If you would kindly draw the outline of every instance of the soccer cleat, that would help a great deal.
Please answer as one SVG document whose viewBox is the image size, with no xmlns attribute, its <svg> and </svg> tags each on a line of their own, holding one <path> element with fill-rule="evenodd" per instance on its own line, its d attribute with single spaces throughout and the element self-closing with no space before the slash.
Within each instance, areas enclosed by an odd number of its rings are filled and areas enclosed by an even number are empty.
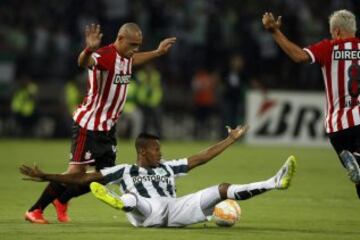
<svg viewBox="0 0 360 240">
<path fill-rule="evenodd" d="M 57 216 L 58 221 L 64 223 L 70 222 L 72 220 L 68 217 L 67 212 L 68 205 L 67 203 L 65 204 L 61 203 L 58 199 L 55 199 L 52 203 L 54 206 L 56 210 Z"/>
<path fill-rule="evenodd" d="M 340 154 L 340 158 L 343 164 L 347 171 L 349 177 L 351 181 L 357 184 L 359 184 L 360 182 L 360 169 L 355 157 L 352 153 L 346 150 L 343 150 Z"/>
<path fill-rule="evenodd" d="M 103 185 L 99 183 L 95 182 L 91 182 L 90 187 L 91 191 L 95 197 L 114 208 L 124 210 L 124 204 L 122 200 L 120 199 L 118 195 L 107 188 Z"/>
<path fill-rule="evenodd" d="M 36 209 L 32 211 L 27 211 L 25 214 L 25 220 L 31 222 L 31 223 L 40 224 L 47 224 L 50 222 L 43 217 L 43 213 L 41 209 Z"/>
<path fill-rule="evenodd" d="M 294 175 L 296 168 L 296 160 L 294 156 L 289 156 L 287 160 L 274 177 L 275 184 L 275 188 L 283 190 L 283 189 L 287 189 L 290 185 L 292 178 Z"/>
</svg>

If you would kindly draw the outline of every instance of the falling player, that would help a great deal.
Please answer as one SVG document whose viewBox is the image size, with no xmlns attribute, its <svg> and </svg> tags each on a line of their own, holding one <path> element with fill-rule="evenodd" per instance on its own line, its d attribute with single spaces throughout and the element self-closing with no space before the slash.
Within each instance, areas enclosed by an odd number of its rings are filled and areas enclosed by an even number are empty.
<svg viewBox="0 0 360 240">
<path fill-rule="evenodd" d="M 82 172 L 70 174 L 46 174 L 36 167 L 32 168 L 24 165 L 20 169 L 21 173 L 28 176 L 27 180 L 40 181 L 51 181 L 72 184 L 79 184 L 86 185 L 92 182 L 90 186 L 93 193 L 97 198 L 114 208 L 124 210 L 127 214 L 128 219 L 132 225 L 146 227 L 179 227 L 200 222 L 206 221 L 207 217 L 212 214 L 215 205 L 225 199 L 245 200 L 273 189 L 287 189 L 292 179 L 296 165 L 295 158 L 291 155 L 277 173 L 272 177 L 264 181 L 247 184 L 236 184 L 222 183 L 182 197 L 176 198 L 176 191 L 175 178 L 185 175 L 191 170 L 213 159 L 235 142 L 246 132 L 247 127 L 238 127 L 234 129 L 228 129 L 228 136 L 223 140 L 196 154 L 186 158 L 176 160 L 166 161 L 161 158 L 160 143 L 156 136 L 141 133 L 136 140 L 135 144 L 137 155 L 137 160 L 135 165 L 122 164 L 109 168 L 103 169 L 97 172 L 87 173 Z M 101 184 L 111 183 L 119 185 L 122 195 L 120 196 L 109 190 L 106 186 Z"/>
</svg>

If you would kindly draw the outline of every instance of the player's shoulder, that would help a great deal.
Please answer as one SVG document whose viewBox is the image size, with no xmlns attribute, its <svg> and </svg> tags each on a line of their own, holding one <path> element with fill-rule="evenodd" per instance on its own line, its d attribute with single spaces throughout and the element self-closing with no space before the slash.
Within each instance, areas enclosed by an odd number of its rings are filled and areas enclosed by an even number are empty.
<svg viewBox="0 0 360 240">
<path fill-rule="evenodd" d="M 187 163 L 187 158 L 183 158 L 179 159 L 165 160 L 163 159 L 159 162 L 164 165 L 168 165 L 172 166 L 177 165 L 186 165 Z"/>
<path fill-rule="evenodd" d="M 329 47 L 333 45 L 333 40 L 326 38 L 323 39 L 316 43 L 318 45 L 320 45 L 329 46 Z"/>
<path fill-rule="evenodd" d="M 112 44 L 99 48 L 96 52 L 96 53 L 102 56 L 107 56 L 114 55 L 115 57 L 116 50 L 114 46 L 112 45 L 114 44 Z"/>
<path fill-rule="evenodd" d="M 110 167 L 103 168 L 103 170 L 110 171 L 116 171 L 122 169 L 131 167 L 133 165 L 125 164 L 117 164 L 117 165 Z"/>
<path fill-rule="evenodd" d="M 350 38 L 339 39 L 333 40 L 331 42 L 332 45 L 337 45 L 350 42 L 353 43 L 360 43 L 360 38 L 354 37 L 352 37 Z"/>
<path fill-rule="evenodd" d="M 333 45 L 332 40 L 325 38 L 306 47 L 304 48 L 311 51 L 312 52 L 317 52 L 322 51 L 322 52 L 327 50 L 331 50 Z"/>
</svg>

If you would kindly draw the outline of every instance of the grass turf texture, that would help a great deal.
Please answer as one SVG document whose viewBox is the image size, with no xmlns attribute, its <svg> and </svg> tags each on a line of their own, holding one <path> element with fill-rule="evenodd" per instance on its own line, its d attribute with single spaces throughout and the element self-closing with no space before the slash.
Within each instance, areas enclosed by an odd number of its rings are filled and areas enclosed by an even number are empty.
<svg viewBox="0 0 360 240">
<path fill-rule="evenodd" d="M 298 169 L 292 185 L 287 191 L 272 191 L 246 201 L 239 201 L 242 211 L 241 221 L 232 228 L 219 228 L 213 223 L 203 223 L 180 229 L 156 229 L 134 228 L 127 221 L 123 212 L 114 210 L 97 200 L 89 194 L 72 200 L 69 212 L 72 222 L 68 224 L 57 224 L 54 208 L 50 205 L 44 215 L 53 224 L 45 225 L 34 225 L 24 221 L 23 214 L 36 200 L 46 184 L 22 181 L 17 169 L 20 164 L 25 163 L 30 165 L 36 162 L 43 169 L 49 172 L 61 172 L 65 170 L 69 153 L 69 141 L 0 140 L 0 191 L 0 239 L 38 239 L 74 239 L 78 240 L 107 239 L 169 239 L 173 240 L 182 239 L 287 239 L 358 239 L 360 232 L 360 203 L 354 189 L 331 148 L 300 148 L 247 146 L 242 144 L 236 144 L 211 162 L 192 171 L 188 176 L 177 179 L 178 197 L 222 182 L 239 183 L 247 183 L 265 179 L 275 174 L 289 154 L 294 154 L 298 159 Z M 208 146 L 210 142 L 163 142 L 162 147 L 163 156 L 167 159 L 190 156 Z M 118 163 L 126 162 L 131 163 L 136 159 L 133 142 L 122 142 L 118 144 Z"/>
</svg>

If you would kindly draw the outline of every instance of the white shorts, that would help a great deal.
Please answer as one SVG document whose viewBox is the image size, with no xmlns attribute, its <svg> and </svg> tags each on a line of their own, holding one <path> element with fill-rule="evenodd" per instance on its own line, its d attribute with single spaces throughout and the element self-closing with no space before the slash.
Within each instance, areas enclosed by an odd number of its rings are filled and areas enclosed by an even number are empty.
<svg viewBox="0 0 360 240">
<path fill-rule="evenodd" d="M 202 193 L 207 189 L 191 194 L 178 198 L 144 198 L 137 195 L 138 201 L 138 205 L 144 206 L 149 209 L 149 213 L 148 216 L 145 216 L 135 209 L 131 212 L 127 213 L 127 217 L 131 224 L 137 227 L 181 227 L 192 224 L 207 221 L 207 216 L 203 213 L 200 202 Z"/>
</svg>

